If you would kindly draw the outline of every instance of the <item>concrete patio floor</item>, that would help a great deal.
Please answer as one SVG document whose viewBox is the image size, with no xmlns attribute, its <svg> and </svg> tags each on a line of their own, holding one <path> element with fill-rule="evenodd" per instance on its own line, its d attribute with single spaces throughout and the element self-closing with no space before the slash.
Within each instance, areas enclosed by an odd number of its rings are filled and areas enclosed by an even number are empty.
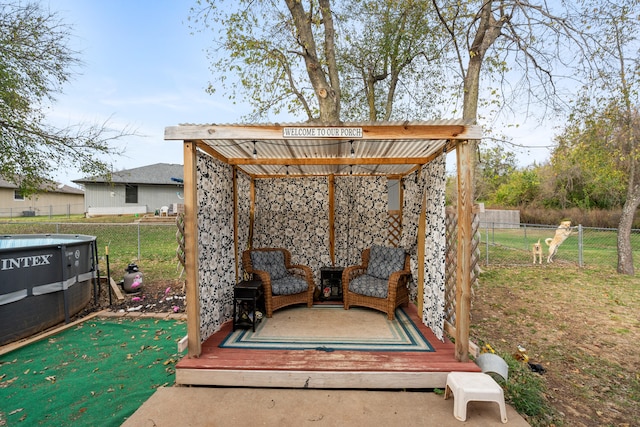
<svg viewBox="0 0 640 427">
<path fill-rule="evenodd" d="M 444 426 L 457 426 L 480 427 L 502 426 L 498 405 L 493 402 L 469 402 L 467 410 L 467 420 L 463 422 L 455 419 L 453 415 L 453 397 L 446 400 L 442 395 L 431 392 L 375 391 L 359 390 L 286 389 L 225 388 L 213 387 L 165 387 L 159 389 L 124 423 L 122 427 L 209 426 L 221 427 L 228 426 Z M 508 426 L 523 427 L 530 425 L 513 408 L 507 405 Z"/>
</svg>

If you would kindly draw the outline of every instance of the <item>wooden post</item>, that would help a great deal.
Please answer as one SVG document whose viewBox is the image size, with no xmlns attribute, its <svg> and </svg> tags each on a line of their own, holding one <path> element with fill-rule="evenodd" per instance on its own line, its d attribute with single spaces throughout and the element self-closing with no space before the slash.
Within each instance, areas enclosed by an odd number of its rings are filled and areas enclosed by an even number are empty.
<svg viewBox="0 0 640 427">
<path fill-rule="evenodd" d="M 456 146 L 458 180 L 457 193 L 458 203 L 457 207 L 458 223 L 457 254 L 456 289 L 456 323 L 455 346 L 455 356 L 458 361 L 465 362 L 469 361 L 469 342 L 471 295 L 471 267 L 472 245 L 472 219 L 473 197 L 472 166 L 473 145 L 467 140 Z"/>
<path fill-rule="evenodd" d="M 329 175 L 328 188 L 329 210 L 329 222 L 328 226 L 329 240 L 329 244 L 330 258 L 333 267 L 335 264 L 335 205 L 334 187 L 335 183 L 333 174 Z"/>
<path fill-rule="evenodd" d="M 195 142 L 184 141 L 184 191 L 185 213 L 185 256 L 187 316 L 188 352 L 188 357 L 198 357 L 201 351 L 200 310 L 199 281 L 199 271 L 197 247 L 198 234 L 196 213 L 197 209 L 197 175 L 196 165 L 197 159 Z"/>
</svg>

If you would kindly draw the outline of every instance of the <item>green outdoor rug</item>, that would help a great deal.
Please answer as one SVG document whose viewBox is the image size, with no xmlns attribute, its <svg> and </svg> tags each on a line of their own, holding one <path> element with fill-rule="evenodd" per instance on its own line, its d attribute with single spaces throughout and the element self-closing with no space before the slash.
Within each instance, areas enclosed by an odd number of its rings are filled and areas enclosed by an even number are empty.
<svg viewBox="0 0 640 427">
<path fill-rule="evenodd" d="M 182 357 L 177 351 L 177 343 L 186 333 L 186 323 L 182 321 L 147 318 L 130 319 L 120 318 L 94 318 L 60 333 L 0 356 L 0 426 L 119 426 L 161 386 L 175 384 L 175 363 Z"/>
<path fill-rule="evenodd" d="M 379 311 L 355 307 L 345 311 L 342 306 L 328 305 L 316 305 L 312 308 L 298 306 L 275 311 L 272 318 L 263 318 L 254 332 L 250 329 L 238 329 L 227 336 L 219 346 L 225 348 L 237 348 L 265 350 L 309 350 L 334 351 L 338 350 L 359 351 L 401 351 L 430 352 L 434 349 L 401 307 L 396 310 L 396 318 L 392 321 L 388 320 L 386 314 Z"/>
</svg>

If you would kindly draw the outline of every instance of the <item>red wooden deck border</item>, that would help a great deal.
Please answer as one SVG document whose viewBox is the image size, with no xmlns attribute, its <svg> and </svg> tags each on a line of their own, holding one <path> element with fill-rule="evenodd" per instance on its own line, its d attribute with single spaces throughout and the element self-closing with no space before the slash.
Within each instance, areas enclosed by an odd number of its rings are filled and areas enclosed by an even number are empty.
<svg viewBox="0 0 640 427">
<path fill-rule="evenodd" d="M 230 333 L 232 326 L 231 322 L 225 323 L 221 329 L 202 344 L 202 354 L 197 358 L 184 358 L 176 364 L 176 369 L 195 370 L 269 371 L 348 372 L 352 373 L 363 372 L 400 372 L 404 373 L 415 372 L 435 372 L 442 373 L 456 371 L 481 371 L 474 362 L 459 362 L 455 360 L 455 345 L 448 340 L 442 341 L 438 340 L 429 328 L 423 325 L 419 319 L 414 305 L 410 304 L 405 310 L 434 348 L 435 352 L 384 352 L 340 351 L 326 352 L 314 350 L 261 350 L 221 348 L 217 345 Z"/>
</svg>

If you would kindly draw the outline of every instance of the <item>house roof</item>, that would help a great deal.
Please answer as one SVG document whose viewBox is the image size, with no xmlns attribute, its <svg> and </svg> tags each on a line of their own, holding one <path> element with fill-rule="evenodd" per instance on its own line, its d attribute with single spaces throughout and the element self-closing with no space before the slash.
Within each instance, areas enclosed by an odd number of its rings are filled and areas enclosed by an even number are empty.
<svg viewBox="0 0 640 427">
<path fill-rule="evenodd" d="M 40 192 L 56 193 L 71 194 L 84 194 L 83 190 L 52 181 L 48 181 L 39 187 Z M 16 184 L 1 177 L 0 178 L 0 188 L 16 189 L 20 187 Z"/>
<path fill-rule="evenodd" d="M 229 164 L 234 165 L 253 176 L 354 174 L 377 175 L 404 175 L 439 156 L 443 152 L 451 151 L 462 140 L 482 138 L 480 126 L 461 120 L 441 120 L 413 122 L 363 122 L 343 123 L 333 126 L 304 123 L 282 124 L 184 124 L 165 128 L 165 140 L 194 141 L 198 148 Z"/>
<path fill-rule="evenodd" d="M 84 178 L 72 181 L 81 184 L 92 183 L 136 184 L 157 185 L 182 185 L 183 176 L 184 174 L 183 165 L 177 164 L 158 163 L 152 165 L 112 172 L 110 181 L 107 176 L 100 176 Z"/>
</svg>

